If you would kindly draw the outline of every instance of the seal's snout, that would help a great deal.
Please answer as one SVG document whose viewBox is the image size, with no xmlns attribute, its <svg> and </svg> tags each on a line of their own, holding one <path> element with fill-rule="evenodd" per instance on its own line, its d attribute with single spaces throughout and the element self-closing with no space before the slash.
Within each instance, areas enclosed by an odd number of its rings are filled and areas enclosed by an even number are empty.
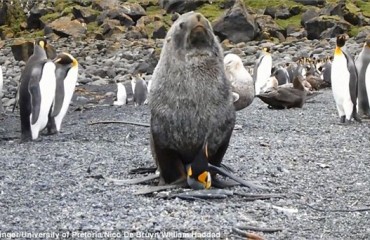
<svg viewBox="0 0 370 240">
<path fill-rule="evenodd" d="M 192 18 L 191 25 L 191 29 L 189 39 L 191 44 L 196 47 L 206 46 L 209 39 L 208 29 L 209 27 L 208 21 L 202 14 L 196 13 Z"/>
</svg>

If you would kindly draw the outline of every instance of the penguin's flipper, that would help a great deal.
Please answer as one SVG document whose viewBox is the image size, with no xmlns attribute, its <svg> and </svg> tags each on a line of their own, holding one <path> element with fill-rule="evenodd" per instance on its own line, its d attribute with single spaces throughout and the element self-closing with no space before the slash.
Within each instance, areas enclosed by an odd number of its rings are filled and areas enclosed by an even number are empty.
<svg viewBox="0 0 370 240">
<path fill-rule="evenodd" d="M 60 71 L 62 70 L 58 69 L 55 71 L 56 79 L 56 90 L 55 97 L 52 110 L 51 117 L 54 117 L 58 115 L 63 105 L 64 98 L 65 94 L 64 85 L 64 80 L 66 76 L 65 71 Z"/>
<path fill-rule="evenodd" d="M 40 89 L 38 84 L 34 84 L 35 80 L 34 82 L 33 79 L 31 79 L 29 88 L 29 92 L 31 96 L 31 102 L 32 112 L 31 110 L 32 116 L 32 120 L 31 124 L 35 124 L 37 121 L 39 116 L 41 103 L 41 94 Z"/>
</svg>

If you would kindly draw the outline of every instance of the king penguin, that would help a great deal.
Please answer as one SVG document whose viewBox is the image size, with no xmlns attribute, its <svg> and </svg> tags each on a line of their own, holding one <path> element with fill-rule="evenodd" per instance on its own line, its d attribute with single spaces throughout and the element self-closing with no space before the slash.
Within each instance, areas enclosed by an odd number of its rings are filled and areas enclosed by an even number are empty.
<svg viewBox="0 0 370 240">
<path fill-rule="evenodd" d="M 121 106 L 126 104 L 127 102 L 127 94 L 125 86 L 121 83 L 117 83 L 117 101 L 114 101 L 113 105 L 117 106 Z"/>
<path fill-rule="evenodd" d="M 255 86 L 255 93 L 256 95 L 260 93 L 261 89 L 266 83 L 271 74 L 272 66 L 272 57 L 270 52 L 270 48 L 266 47 L 262 50 L 260 57 L 258 59 L 254 68 L 253 74 L 253 78 Z"/>
<path fill-rule="evenodd" d="M 134 102 L 135 106 L 144 104 L 147 98 L 148 91 L 146 82 L 139 76 L 133 76 L 133 78 L 131 82 L 133 90 L 134 100 Z"/>
<path fill-rule="evenodd" d="M 56 68 L 54 63 L 48 59 L 45 51 L 46 39 L 36 39 L 34 46 L 34 52 L 27 61 L 25 68 L 21 74 L 19 96 L 19 101 L 21 125 L 21 141 L 34 140 L 38 138 L 39 132 L 45 128 L 48 122 L 48 115 L 54 99 L 56 86 L 55 70 Z"/>
<path fill-rule="evenodd" d="M 56 84 L 55 97 L 53 105 L 49 115 L 48 130 L 48 134 L 54 134 L 60 131 L 61 127 L 62 121 L 66 114 L 74 92 L 77 83 L 78 73 L 78 62 L 73 56 L 68 53 L 60 53 L 54 60 L 56 67 L 55 73 L 56 79 Z"/>
<path fill-rule="evenodd" d="M 347 36 L 343 34 L 337 36 L 336 41 L 336 48 L 335 48 L 331 71 L 332 90 L 338 113 L 340 117 L 340 122 L 342 123 L 349 122 L 353 117 L 355 120 L 360 122 L 360 120 L 357 116 L 356 106 L 357 100 L 357 90 L 358 78 L 356 69 L 354 61 L 352 57 L 346 50 L 342 48 L 345 44 Z"/>
<path fill-rule="evenodd" d="M 368 67 L 370 60 L 370 34 L 366 39 L 366 41 L 363 46 L 362 50 L 358 56 L 355 63 L 358 74 L 358 114 L 361 116 L 365 116 L 369 118 L 370 116 L 370 109 L 368 97 L 369 99 L 370 95 L 369 93 L 368 95 L 368 89 L 370 89 L 370 79 L 365 79 L 365 74 L 368 68 Z"/>
</svg>

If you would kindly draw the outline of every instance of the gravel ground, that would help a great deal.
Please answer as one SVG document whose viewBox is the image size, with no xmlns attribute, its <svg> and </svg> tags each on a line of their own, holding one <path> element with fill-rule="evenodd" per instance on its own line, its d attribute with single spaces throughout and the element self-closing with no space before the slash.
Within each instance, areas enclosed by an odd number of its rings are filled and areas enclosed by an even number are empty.
<svg viewBox="0 0 370 240">
<path fill-rule="evenodd" d="M 177 199 L 166 200 L 155 196 L 137 196 L 132 194 L 143 185 L 116 186 L 101 179 L 86 178 L 90 163 L 92 174 L 101 174 L 118 178 L 134 178 L 128 171 L 135 168 L 153 166 L 149 144 L 149 128 L 122 124 L 88 125 L 93 120 L 125 120 L 148 123 L 150 115 L 147 106 L 135 107 L 131 105 L 116 107 L 109 104 L 81 103 L 76 100 L 65 120 L 60 134 L 51 136 L 42 135 L 37 141 L 19 144 L 20 128 L 19 112 L 10 113 L 0 120 L 0 150 L 0 234 L 8 233 L 31 232 L 35 233 L 61 231 L 65 234 L 89 234 L 93 230 L 113 234 L 141 239 L 157 232 L 156 239 L 163 233 L 174 234 L 187 233 L 212 234 L 218 238 L 233 238 L 232 227 L 238 223 L 273 228 L 283 228 L 278 233 L 257 233 L 266 239 L 370 239 L 370 211 L 336 212 L 330 210 L 345 210 L 369 207 L 370 185 L 368 170 L 369 142 L 370 129 L 368 122 L 351 124 L 346 126 L 340 125 L 330 88 L 306 104 L 302 109 L 280 110 L 269 110 L 263 102 L 256 98 L 251 106 L 237 113 L 237 123 L 241 128 L 234 131 L 224 162 L 244 178 L 262 183 L 273 189 L 262 193 L 284 193 L 287 197 L 265 200 L 247 201 L 242 197 L 234 195 L 224 199 L 201 201 L 189 201 Z M 233 187 L 232 191 L 250 193 L 249 188 Z M 109 85 L 104 91 L 114 90 L 115 85 Z M 77 91 L 77 96 L 88 93 L 85 91 Z M 94 95 L 107 96 L 102 92 Z M 106 103 L 112 101 L 108 97 Z M 204 237 L 208 235 L 193 235 Z"/>
</svg>

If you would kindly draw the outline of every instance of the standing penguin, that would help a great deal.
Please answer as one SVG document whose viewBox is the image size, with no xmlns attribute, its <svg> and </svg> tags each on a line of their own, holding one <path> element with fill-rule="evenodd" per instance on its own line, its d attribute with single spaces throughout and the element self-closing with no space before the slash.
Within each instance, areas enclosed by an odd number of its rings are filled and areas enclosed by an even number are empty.
<svg viewBox="0 0 370 240">
<path fill-rule="evenodd" d="M 55 65 L 52 61 L 47 59 L 47 56 L 45 51 L 46 41 L 45 39 L 36 39 L 34 46 L 34 52 L 28 60 L 24 69 L 21 75 L 19 95 L 19 101 L 21 124 L 21 141 L 34 140 L 38 138 L 39 132 L 46 127 L 48 120 L 48 115 L 55 96 L 56 83 L 55 72 Z"/>
<path fill-rule="evenodd" d="M 272 57 L 270 53 L 270 48 L 266 47 L 265 46 L 262 51 L 260 56 L 257 61 L 255 65 L 253 73 L 254 73 L 253 78 L 255 86 L 255 93 L 256 95 L 260 93 L 261 89 L 266 83 L 271 74 L 272 66 Z"/>
<path fill-rule="evenodd" d="M 234 102 L 235 109 L 238 111 L 247 107 L 253 102 L 255 89 L 254 88 L 253 78 L 249 73 L 244 67 L 241 59 L 238 55 L 234 54 L 227 54 L 224 58 L 225 71 L 227 76 L 231 83 L 233 93 L 238 95 Z"/>
<path fill-rule="evenodd" d="M 211 179 L 209 164 L 219 166 L 229 145 L 229 141 L 235 124 L 236 117 L 231 88 L 231 84 L 227 77 L 224 69 L 222 48 L 213 32 L 211 24 L 201 13 L 189 12 L 180 16 L 173 24 L 167 33 L 162 50 L 159 61 L 154 71 L 149 103 L 151 115 L 150 125 L 150 134 L 152 154 L 157 164 L 160 175 L 160 185 L 185 181 L 192 189 L 207 188 L 216 182 Z"/>
<path fill-rule="evenodd" d="M 52 107 L 50 111 L 48 125 L 48 134 L 54 134 L 60 131 L 62 121 L 66 114 L 76 86 L 78 74 L 78 61 L 71 55 L 67 53 L 61 53 L 55 58 L 54 62 L 56 66 L 55 74 L 56 78 L 56 82 L 55 99 Z"/>
<path fill-rule="evenodd" d="M 368 99 L 370 96 L 370 92 L 367 91 L 368 88 L 370 88 L 370 82 L 365 82 L 370 80 L 365 79 L 365 74 L 369 64 L 370 60 L 370 35 L 369 35 L 366 40 L 362 49 L 362 50 L 357 58 L 355 63 L 358 75 L 358 112 L 360 116 L 365 115 L 366 117 L 370 117 L 370 108 Z"/>
<path fill-rule="evenodd" d="M 131 81 L 131 83 L 133 87 L 134 102 L 135 106 L 144 104 L 147 98 L 148 91 L 146 82 L 140 77 L 138 76 L 133 76 L 133 78 Z"/>
<path fill-rule="evenodd" d="M 117 106 L 121 106 L 126 104 L 127 102 L 127 95 L 125 86 L 121 83 L 117 83 L 117 101 L 114 101 L 113 105 Z"/>
<path fill-rule="evenodd" d="M 341 123 L 349 122 L 353 117 L 355 120 L 360 122 L 360 120 L 357 116 L 356 106 L 357 98 L 357 90 L 358 78 L 356 69 L 354 61 L 351 55 L 342 48 L 345 44 L 346 40 L 346 35 L 341 34 L 337 36 L 336 43 L 336 47 L 334 53 L 334 57 L 331 70 L 332 90 L 334 98 L 340 119 Z"/>
</svg>

